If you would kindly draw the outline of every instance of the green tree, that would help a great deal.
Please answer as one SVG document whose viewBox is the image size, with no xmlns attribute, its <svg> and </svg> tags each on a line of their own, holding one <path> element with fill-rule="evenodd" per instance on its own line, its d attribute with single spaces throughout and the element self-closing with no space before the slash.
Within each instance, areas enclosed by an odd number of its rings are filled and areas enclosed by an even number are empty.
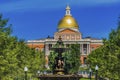
<svg viewBox="0 0 120 80">
<path fill-rule="evenodd" d="M 69 47 L 69 51 L 67 52 L 63 55 L 65 58 L 65 69 L 66 69 L 68 73 L 73 74 L 78 72 L 80 65 L 80 45 L 78 44 L 71 44 Z"/>
<path fill-rule="evenodd" d="M 0 80 L 12 80 L 19 77 L 20 79 L 24 78 L 24 67 L 27 66 L 28 68 L 28 75 L 29 73 L 28 77 L 31 76 L 35 76 L 37 72 L 37 70 L 39 70 L 44 67 L 40 65 L 43 65 L 44 61 L 44 53 L 39 51 L 35 51 L 35 49 L 32 49 L 27 46 L 25 41 L 17 38 L 18 37 L 12 36 L 11 37 L 12 28 L 11 30 L 11 26 L 10 24 L 7 28 L 8 23 L 7 25 L 8 19 L 4 19 L 3 20 L 2 15 L 0 15 Z"/>
<path fill-rule="evenodd" d="M 2 76 L 6 76 L 8 73 L 9 72 L 7 68 L 8 67 L 10 62 L 7 60 L 5 59 L 10 56 L 7 55 L 9 55 L 8 50 L 5 48 L 9 47 L 6 45 L 10 42 L 9 41 L 8 39 L 11 32 L 10 24 L 8 27 L 4 27 L 7 25 L 8 19 L 2 19 L 2 15 L 0 15 L 0 80 L 2 79 Z M 11 43 L 10 45 L 12 45 Z M 8 53 L 5 53 L 6 52 Z"/>
<path fill-rule="evenodd" d="M 120 65 L 120 58 L 119 60 L 120 54 L 120 22 L 119 20 L 118 28 L 116 30 L 112 30 L 110 34 L 109 33 L 109 38 L 107 39 L 103 39 L 103 46 L 102 46 L 99 48 L 95 50 L 89 55 L 87 60 L 93 70 L 94 70 L 95 65 L 98 65 L 99 67 L 99 75 L 103 77 L 106 77 L 110 79 L 120 79 L 120 68 L 119 63 Z"/>
<path fill-rule="evenodd" d="M 53 51 L 51 51 L 49 57 L 49 66 L 51 71 L 55 70 L 54 69 L 54 67 L 55 57 L 57 57 L 57 53 L 56 53 Z"/>
</svg>

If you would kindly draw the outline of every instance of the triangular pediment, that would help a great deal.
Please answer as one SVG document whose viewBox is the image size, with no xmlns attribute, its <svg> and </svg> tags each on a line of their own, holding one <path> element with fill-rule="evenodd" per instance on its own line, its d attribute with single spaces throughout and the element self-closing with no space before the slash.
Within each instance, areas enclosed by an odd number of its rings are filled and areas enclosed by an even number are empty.
<svg viewBox="0 0 120 80">
<path fill-rule="evenodd" d="M 75 31 L 71 29 L 64 29 L 64 30 L 57 32 L 60 33 L 80 33 L 77 31 Z"/>
</svg>

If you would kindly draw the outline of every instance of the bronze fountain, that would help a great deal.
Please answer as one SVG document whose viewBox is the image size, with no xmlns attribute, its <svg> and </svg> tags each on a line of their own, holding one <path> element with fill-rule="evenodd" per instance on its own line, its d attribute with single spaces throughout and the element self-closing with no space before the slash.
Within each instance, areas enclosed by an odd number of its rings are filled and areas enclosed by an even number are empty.
<svg viewBox="0 0 120 80">
<path fill-rule="evenodd" d="M 56 44 L 58 46 L 55 48 L 50 48 L 53 50 L 57 53 L 58 53 L 58 55 L 55 59 L 54 67 L 53 74 L 49 75 L 44 75 L 46 74 L 38 76 L 38 79 L 41 80 L 80 80 L 81 77 L 82 79 L 82 75 L 77 75 L 75 74 L 71 75 L 69 74 L 65 74 L 64 65 L 65 67 L 64 56 L 63 58 L 62 53 L 66 51 L 66 50 L 70 50 L 68 48 L 64 48 L 64 45 L 62 40 L 60 36 Z"/>
</svg>

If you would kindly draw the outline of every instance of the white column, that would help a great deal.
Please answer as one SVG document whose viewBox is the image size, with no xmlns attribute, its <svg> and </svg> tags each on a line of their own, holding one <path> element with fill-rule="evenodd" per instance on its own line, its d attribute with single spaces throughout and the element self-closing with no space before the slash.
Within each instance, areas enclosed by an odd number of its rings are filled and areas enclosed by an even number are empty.
<svg viewBox="0 0 120 80">
<path fill-rule="evenodd" d="M 81 44 L 81 54 L 83 54 L 83 44 Z"/>
<path fill-rule="evenodd" d="M 80 44 L 80 52 L 82 55 L 82 44 Z"/>
<path fill-rule="evenodd" d="M 90 44 L 87 44 L 87 54 L 91 53 L 90 52 Z"/>
<path fill-rule="evenodd" d="M 47 43 L 45 46 L 45 55 L 49 55 L 49 45 Z"/>
<path fill-rule="evenodd" d="M 49 52 L 49 45 L 47 43 L 45 46 L 45 67 L 49 69 L 48 61 L 49 59 L 48 60 Z"/>
<path fill-rule="evenodd" d="M 88 45 L 90 44 L 87 44 L 87 55 L 89 52 L 89 46 Z"/>
<path fill-rule="evenodd" d="M 89 45 L 89 55 L 90 53 L 90 43 Z"/>
</svg>

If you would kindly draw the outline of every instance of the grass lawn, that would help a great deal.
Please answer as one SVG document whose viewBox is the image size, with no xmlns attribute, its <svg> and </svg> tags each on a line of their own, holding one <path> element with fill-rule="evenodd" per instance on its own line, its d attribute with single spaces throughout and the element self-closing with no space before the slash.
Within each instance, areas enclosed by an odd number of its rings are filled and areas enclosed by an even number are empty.
<svg viewBox="0 0 120 80">
<path fill-rule="evenodd" d="M 82 78 L 79 80 L 91 80 L 89 79 L 87 78 Z M 91 79 L 92 80 L 93 80 L 95 79 Z"/>
</svg>

